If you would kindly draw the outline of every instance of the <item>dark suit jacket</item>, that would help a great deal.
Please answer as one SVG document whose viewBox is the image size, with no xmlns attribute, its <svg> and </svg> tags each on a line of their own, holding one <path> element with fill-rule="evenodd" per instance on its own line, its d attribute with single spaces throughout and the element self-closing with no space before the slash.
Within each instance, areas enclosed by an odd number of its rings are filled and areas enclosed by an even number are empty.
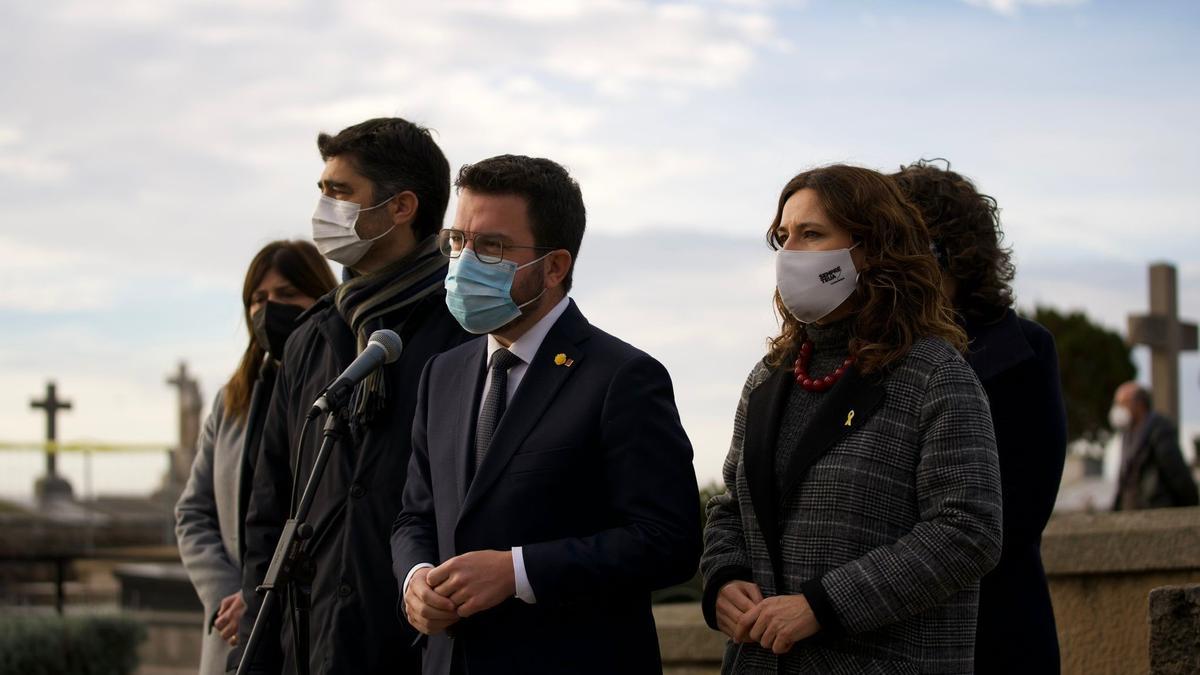
<svg viewBox="0 0 1200 675">
<path fill-rule="evenodd" d="M 1000 561 L 981 581 L 975 664 L 977 673 L 1058 673 L 1060 660 L 1055 621 L 1040 551 L 1041 535 L 1052 512 L 1065 462 L 1067 431 L 1054 338 L 1044 327 L 1009 310 L 998 323 L 966 326 L 971 343 L 967 359 L 986 391 L 996 436 L 1002 481 L 1004 541 Z"/>
<path fill-rule="evenodd" d="M 699 504 L 690 443 L 681 427 L 668 374 L 656 360 L 590 325 L 572 302 L 546 336 L 496 430 L 491 447 L 473 478 L 469 480 L 474 431 L 485 374 L 486 337 L 432 358 L 421 377 L 408 478 L 391 540 L 394 573 L 399 585 L 413 566 L 425 562 L 436 564 L 468 551 L 522 547 L 527 574 L 538 602 L 531 605 L 515 598 L 452 626 L 453 640 L 445 633 L 432 636 L 426 644 L 424 673 L 449 674 L 453 651 L 472 673 L 660 673 L 661 666 L 649 592 L 690 579 L 696 570 L 700 545 Z M 555 365 L 558 353 L 574 363 Z"/>
</svg>

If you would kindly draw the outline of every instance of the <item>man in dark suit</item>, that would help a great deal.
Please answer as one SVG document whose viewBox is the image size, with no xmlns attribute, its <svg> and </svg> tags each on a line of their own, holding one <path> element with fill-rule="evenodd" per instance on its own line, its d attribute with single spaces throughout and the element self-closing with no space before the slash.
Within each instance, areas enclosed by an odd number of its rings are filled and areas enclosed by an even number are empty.
<svg viewBox="0 0 1200 675">
<path fill-rule="evenodd" d="M 545 159 L 502 155 L 462 168 L 456 182 L 460 195 L 455 226 L 440 233 L 441 251 L 452 260 L 446 280 L 448 307 L 465 329 L 484 336 L 432 359 L 422 373 L 412 437 L 413 451 L 400 512 L 391 535 L 393 570 L 403 593 L 402 612 L 427 638 L 424 673 L 659 673 L 661 666 L 649 592 L 689 579 L 697 568 L 700 545 L 699 505 L 690 444 L 681 426 L 667 372 L 650 356 L 590 325 L 567 294 L 585 225 L 585 211 L 579 187 L 562 166 Z"/>
</svg>

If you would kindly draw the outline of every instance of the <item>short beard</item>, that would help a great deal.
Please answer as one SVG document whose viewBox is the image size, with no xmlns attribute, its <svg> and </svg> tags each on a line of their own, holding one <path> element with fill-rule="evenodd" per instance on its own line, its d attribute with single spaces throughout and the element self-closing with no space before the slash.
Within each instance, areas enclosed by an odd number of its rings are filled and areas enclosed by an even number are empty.
<svg viewBox="0 0 1200 675">
<path fill-rule="evenodd" d="M 374 210 L 361 213 L 356 221 L 355 232 L 361 240 L 373 239 L 384 234 L 394 225 L 387 211 L 387 206 L 382 206 Z M 382 239 L 372 244 L 372 249 L 383 240 Z M 367 226 L 360 232 L 359 225 Z"/>
<path fill-rule="evenodd" d="M 539 262 L 536 276 L 531 275 L 518 287 L 510 290 L 510 296 L 515 304 L 519 306 L 526 302 L 531 303 L 520 308 L 521 315 L 493 332 L 497 333 L 507 331 L 522 324 L 528 317 L 539 309 L 545 298 L 545 274 L 544 269 Z M 522 299 L 512 296 L 519 295 Z"/>
</svg>

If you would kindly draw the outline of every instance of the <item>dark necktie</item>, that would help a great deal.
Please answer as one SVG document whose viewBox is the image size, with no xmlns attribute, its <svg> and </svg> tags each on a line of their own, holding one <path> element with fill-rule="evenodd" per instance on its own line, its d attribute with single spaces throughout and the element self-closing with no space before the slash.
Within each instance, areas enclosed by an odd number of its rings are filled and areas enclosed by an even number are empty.
<svg viewBox="0 0 1200 675">
<path fill-rule="evenodd" d="M 488 449 L 497 426 L 504 413 L 506 405 L 508 369 L 522 362 L 520 358 L 505 348 L 500 348 L 493 353 L 490 366 L 491 378 L 490 386 L 485 396 L 478 420 L 475 437 L 474 457 L 476 470 L 480 466 Z"/>
</svg>

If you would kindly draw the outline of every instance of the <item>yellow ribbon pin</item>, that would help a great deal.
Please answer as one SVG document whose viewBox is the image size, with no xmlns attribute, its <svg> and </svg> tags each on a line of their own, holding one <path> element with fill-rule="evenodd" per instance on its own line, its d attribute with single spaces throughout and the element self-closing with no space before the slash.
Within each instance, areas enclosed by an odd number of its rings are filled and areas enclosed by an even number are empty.
<svg viewBox="0 0 1200 675">
<path fill-rule="evenodd" d="M 855 411 L 851 410 L 848 414 L 846 420 L 844 424 L 845 427 L 851 427 L 853 419 L 855 415 Z"/>
<path fill-rule="evenodd" d="M 555 364 L 560 366 L 564 365 L 567 361 L 567 357 L 564 353 L 560 353 L 555 356 L 554 361 Z"/>
</svg>

